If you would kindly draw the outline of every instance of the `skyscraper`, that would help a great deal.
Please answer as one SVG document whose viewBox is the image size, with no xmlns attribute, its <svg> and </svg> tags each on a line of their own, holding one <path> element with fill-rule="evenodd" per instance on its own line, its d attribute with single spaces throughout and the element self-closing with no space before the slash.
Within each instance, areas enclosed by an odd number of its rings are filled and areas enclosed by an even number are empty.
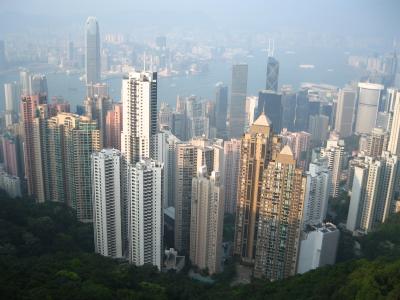
<svg viewBox="0 0 400 300">
<path fill-rule="evenodd" d="M 262 174 L 264 170 L 267 166 L 273 155 L 273 139 L 271 122 L 267 118 L 265 114 L 261 114 L 242 138 L 241 144 L 240 163 L 237 197 L 237 205 L 235 231 L 234 254 L 239 256 L 243 262 L 250 263 L 254 263 L 256 248 L 259 217 L 259 211 L 261 198 Z"/>
<path fill-rule="evenodd" d="M 122 110 L 122 103 L 114 103 L 111 110 L 107 111 L 105 123 L 105 134 L 106 138 L 105 143 L 105 147 L 110 148 L 121 150 L 121 135 L 123 123 L 122 121 L 123 117 Z"/>
<path fill-rule="evenodd" d="M 278 90 L 279 69 L 279 63 L 277 59 L 269 55 L 267 65 L 266 84 L 266 90 L 271 90 L 275 92 L 279 91 Z"/>
<path fill-rule="evenodd" d="M 181 141 L 176 137 L 168 130 L 162 130 L 161 132 L 157 133 L 156 138 L 157 139 L 156 146 L 156 150 L 155 159 L 159 162 L 163 163 L 164 167 L 163 174 L 163 202 L 164 208 L 174 206 L 175 196 L 175 189 L 176 153 L 176 148 L 178 143 Z"/>
<path fill-rule="evenodd" d="M 190 226 L 190 258 L 192 263 L 203 269 L 207 268 L 210 274 L 218 273 L 221 269 L 222 236 L 224 211 L 223 194 L 223 188 L 220 177 L 218 172 L 213 171 L 209 177 L 205 166 L 204 166 L 198 170 L 197 176 L 193 178 L 192 183 L 191 225 Z"/>
<path fill-rule="evenodd" d="M 282 90 L 282 129 L 286 128 L 290 131 L 294 131 L 294 125 L 296 109 L 296 94 L 292 91 L 290 87 L 286 86 L 287 87 L 282 87 L 281 92 Z"/>
<path fill-rule="evenodd" d="M 393 155 L 389 152 L 383 152 L 383 156 L 379 158 L 365 157 L 364 162 L 354 166 L 354 171 L 351 197 L 348 215 L 347 219 L 346 228 L 351 231 L 359 231 L 363 233 L 367 233 L 371 230 L 375 229 L 378 225 L 386 220 L 389 215 L 395 212 L 397 199 L 396 194 L 397 190 L 396 183 L 399 172 L 398 159 L 396 155 Z"/>
<path fill-rule="evenodd" d="M 326 141 L 328 136 L 329 124 L 329 117 L 325 115 L 321 114 L 317 114 L 319 115 L 311 115 L 309 118 L 309 127 L 308 131 L 311 135 L 311 139 L 315 146 L 316 145 L 320 145 Z"/>
<path fill-rule="evenodd" d="M 92 83 L 99 83 L 101 79 L 101 69 L 100 46 L 100 39 L 99 26 L 97 21 L 95 17 L 88 17 L 85 26 L 85 62 L 86 82 L 87 84 Z"/>
<path fill-rule="evenodd" d="M 309 106 L 308 91 L 307 89 L 303 89 L 299 91 L 298 91 L 296 95 L 295 116 L 294 123 L 294 127 L 295 131 L 304 131 L 308 130 L 309 113 Z"/>
<path fill-rule="evenodd" d="M 389 151 L 394 154 L 399 155 L 400 155 L 400 94 L 398 91 L 396 98 L 394 107 L 393 118 L 390 134 L 388 146 L 388 151 Z"/>
<path fill-rule="evenodd" d="M 128 170 L 128 254 L 129 262 L 139 266 L 146 264 L 156 265 L 160 271 L 162 266 L 163 238 L 163 215 L 162 192 L 162 180 L 163 164 L 152 160 L 146 159 L 129 166 Z"/>
<path fill-rule="evenodd" d="M 157 131 L 157 73 L 141 72 L 133 72 L 129 74 L 128 78 L 124 78 L 122 86 L 123 120 L 121 140 L 122 152 L 129 164 L 132 164 L 146 158 L 152 158 L 154 154 L 154 137 Z"/>
<path fill-rule="evenodd" d="M 93 220 L 94 230 L 95 252 L 105 256 L 116 258 L 122 258 L 123 253 L 121 211 L 121 182 L 120 178 L 121 174 L 121 156 L 119 151 L 115 149 L 102 149 L 104 150 L 92 154 L 91 172 L 93 188 Z"/>
<path fill-rule="evenodd" d="M 357 115 L 355 127 L 355 132 L 360 133 L 370 133 L 375 126 L 377 117 L 378 109 L 381 97 L 381 92 L 384 88 L 383 85 L 370 83 L 361 83 L 361 81 L 358 85 L 358 102 Z"/>
<path fill-rule="evenodd" d="M 327 158 L 328 162 L 328 168 L 331 173 L 331 185 L 330 196 L 335 197 L 339 196 L 340 186 L 339 186 L 343 169 L 345 159 L 344 154 L 344 140 L 339 140 L 337 136 L 327 141 L 327 146 L 321 149 L 321 156 Z"/>
<path fill-rule="evenodd" d="M 40 95 L 23 95 L 21 101 L 21 114 L 24 130 L 24 151 L 25 173 L 28 189 L 28 194 L 39 202 L 45 202 L 45 196 L 43 178 L 42 162 L 41 153 L 42 149 L 41 145 L 40 136 L 37 126 L 37 116 L 40 99 Z"/>
<path fill-rule="evenodd" d="M 220 82 L 216 84 L 215 92 L 216 94 L 215 98 L 216 106 L 215 112 L 216 118 L 216 124 L 217 136 L 218 138 L 222 138 L 226 137 L 227 133 L 226 131 L 226 127 L 228 108 L 228 87 L 221 82 Z"/>
<path fill-rule="evenodd" d="M 85 111 L 85 115 L 91 119 L 97 121 L 101 135 L 103 145 L 107 140 L 106 132 L 107 134 L 107 128 L 106 119 L 108 111 L 112 110 L 113 106 L 112 100 L 108 93 L 108 86 L 105 84 L 95 83 L 97 84 L 87 84 L 87 96 L 84 101 Z"/>
<path fill-rule="evenodd" d="M 216 171 L 223 172 L 223 149 L 219 142 L 214 141 L 202 138 L 192 140 L 190 143 L 178 143 L 176 146 L 176 155 L 175 162 L 176 164 L 174 181 L 175 179 L 175 248 L 179 251 L 189 253 L 190 245 L 190 230 L 191 214 L 192 192 L 192 178 L 196 176 L 197 171 L 201 166 L 206 166 L 209 177 L 212 171 Z"/>
<path fill-rule="evenodd" d="M 303 206 L 304 202 L 305 183 L 305 179 L 302 175 L 302 170 L 297 168 L 293 154 L 289 146 L 285 146 L 277 156 L 275 160 L 270 162 L 264 172 L 262 183 L 262 188 L 259 207 L 259 217 L 257 237 L 254 275 L 257 277 L 265 277 L 271 280 L 276 280 L 285 278 L 295 274 L 297 265 Z"/>
<path fill-rule="evenodd" d="M 196 173 L 196 168 L 197 152 L 194 146 L 188 143 L 187 143 L 177 144 L 176 153 L 176 158 L 175 191 L 175 247 L 178 251 L 189 252 L 190 246 L 190 223 L 192 188 L 192 179 Z"/>
<path fill-rule="evenodd" d="M 231 97 L 229 106 L 230 111 L 229 116 L 229 125 L 230 137 L 232 138 L 236 137 L 237 138 L 242 136 L 244 132 L 245 124 L 246 120 L 245 113 L 245 104 L 246 100 L 247 88 L 248 66 L 245 64 L 238 64 L 232 66 L 232 76 Z"/>
<path fill-rule="evenodd" d="M 322 223 L 325 219 L 327 211 L 331 180 L 330 179 L 330 172 L 328 168 L 326 160 L 322 159 L 315 161 L 309 165 L 309 170 L 306 174 L 306 185 L 304 206 L 303 215 L 303 226 L 305 227 L 308 225 L 317 225 Z"/>
<path fill-rule="evenodd" d="M 225 213 L 235 214 L 236 210 L 237 192 L 238 181 L 239 175 L 240 154 L 241 144 L 241 140 L 237 139 L 233 139 L 224 142 L 224 154 L 225 162 L 224 166 L 225 170 L 224 173 L 225 181 L 224 179 L 225 189 Z"/>
<path fill-rule="evenodd" d="M 259 92 L 257 111 L 255 118 L 257 118 L 263 111 L 272 123 L 276 132 L 280 133 L 281 129 L 282 117 L 282 105 L 281 101 L 282 96 L 281 94 L 271 90 L 265 90 Z"/>
<path fill-rule="evenodd" d="M 80 117 L 75 128 L 70 128 L 68 135 L 65 139 L 67 140 L 67 150 L 68 156 L 67 161 L 66 176 L 70 179 L 66 182 L 70 184 L 69 188 L 71 192 L 71 205 L 77 212 L 77 218 L 82 222 L 93 222 L 93 216 L 92 192 L 91 171 L 91 153 L 100 151 L 102 147 L 100 132 L 98 129 L 97 122 L 89 119 L 86 117 Z"/>
<path fill-rule="evenodd" d="M 336 113 L 335 125 L 335 129 L 340 135 L 343 138 L 350 136 L 353 132 L 353 128 L 354 122 L 357 97 L 356 91 L 350 88 L 345 88 L 340 90 L 337 104 Z"/>
<path fill-rule="evenodd" d="M 280 136 L 282 145 L 289 145 L 291 149 L 294 154 L 297 166 L 303 168 L 303 170 L 306 170 L 310 159 L 311 135 L 307 132 L 303 131 L 299 132 L 291 132 L 284 129 L 279 136 Z"/>
<path fill-rule="evenodd" d="M 7 127 L 17 122 L 18 122 L 18 100 L 19 98 L 18 94 L 17 83 L 16 82 L 14 83 L 8 83 L 4 84 L 5 98 L 5 123 L 6 127 Z"/>
<path fill-rule="evenodd" d="M 385 152 L 387 147 L 388 141 L 388 133 L 384 130 L 381 128 L 373 128 L 371 132 L 368 136 L 368 139 L 367 156 L 376 157 L 380 157 L 382 154 L 384 150 Z"/>
</svg>

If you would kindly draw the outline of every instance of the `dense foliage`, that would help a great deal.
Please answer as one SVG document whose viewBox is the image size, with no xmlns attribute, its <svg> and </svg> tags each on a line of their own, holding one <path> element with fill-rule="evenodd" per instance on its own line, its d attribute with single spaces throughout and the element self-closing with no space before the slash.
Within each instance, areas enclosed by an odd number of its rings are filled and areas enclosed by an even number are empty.
<svg viewBox="0 0 400 300">
<path fill-rule="evenodd" d="M 360 242 L 366 258 L 346 262 L 312 271 L 304 275 L 273 283 L 257 280 L 247 285 L 230 286 L 229 282 L 232 271 L 232 263 L 228 262 L 228 273 L 215 276 L 216 283 L 212 285 L 202 284 L 192 280 L 184 274 L 166 273 L 159 273 L 155 268 L 148 266 L 137 268 L 124 263 L 93 254 L 93 238 L 90 226 L 76 221 L 72 210 L 62 205 L 54 203 L 36 204 L 27 199 L 10 199 L 2 193 L 0 199 L 0 299 L 168 299 L 342 299 L 400 299 L 400 216 L 395 216 L 376 232 L 369 235 Z"/>
</svg>

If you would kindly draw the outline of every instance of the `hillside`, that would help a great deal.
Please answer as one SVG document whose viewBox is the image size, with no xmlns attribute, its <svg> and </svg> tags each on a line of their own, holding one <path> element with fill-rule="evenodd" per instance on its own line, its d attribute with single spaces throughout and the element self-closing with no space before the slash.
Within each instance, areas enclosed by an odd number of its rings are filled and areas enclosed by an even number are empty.
<svg viewBox="0 0 400 300">
<path fill-rule="evenodd" d="M 185 274 L 161 273 L 149 265 L 139 268 L 94 254 L 92 230 L 90 225 L 78 223 L 71 209 L 56 203 L 36 204 L 28 199 L 9 199 L 6 195 L 0 194 L 0 299 L 175 299 L 347 299 L 400 299 L 400 216 L 396 215 L 376 231 L 361 240 L 363 258 L 344 262 L 331 267 L 326 267 L 282 281 L 271 283 L 256 281 L 251 284 L 231 287 L 226 276 L 220 274 L 215 285 L 206 285 L 190 280 Z"/>
</svg>

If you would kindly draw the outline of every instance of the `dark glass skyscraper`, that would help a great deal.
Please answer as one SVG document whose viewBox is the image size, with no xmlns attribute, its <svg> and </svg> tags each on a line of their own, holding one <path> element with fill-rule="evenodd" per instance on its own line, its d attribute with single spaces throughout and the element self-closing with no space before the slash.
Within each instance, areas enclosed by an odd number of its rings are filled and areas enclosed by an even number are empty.
<svg viewBox="0 0 400 300">
<path fill-rule="evenodd" d="M 258 106 L 256 114 L 256 119 L 264 112 L 269 119 L 272 123 L 276 133 L 280 133 L 281 129 L 282 119 L 282 96 L 281 94 L 271 90 L 259 91 Z"/>
<path fill-rule="evenodd" d="M 99 83 L 101 78 L 101 72 L 100 49 L 100 39 L 99 28 L 97 20 L 93 17 L 89 17 L 86 22 L 85 31 L 85 65 L 86 79 L 86 83 Z"/>
<path fill-rule="evenodd" d="M 267 67 L 266 90 L 271 90 L 277 92 L 278 90 L 279 67 L 279 63 L 278 60 L 271 56 L 268 57 Z M 275 128 L 275 123 L 274 126 Z"/>
<path fill-rule="evenodd" d="M 222 138 L 226 137 L 227 134 L 226 131 L 227 112 L 228 108 L 228 87 L 221 82 L 219 82 L 216 86 L 216 97 L 215 101 L 216 101 L 215 109 L 216 123 L 217 137 Z"/>
<path fill-rule="evenodd" d="M 304 89 L 300 91 L 299 91 L 296 96 L 296 109 L 294 126 L 296 131 L 307 131 L 308 129 L 309 111 L 309 107 L 308 90 Z"/>
<path fill-rule="evenodd" d="M 246 116 L 246 100 L 247 88 L 248 66 L 247 64 L 239 64 L 233 65 L 232 72 L 232 83 L 231 92 L 230 111 L 229 118 L 230 138 L 243 136 L 244 131 Z"/>
</svg>

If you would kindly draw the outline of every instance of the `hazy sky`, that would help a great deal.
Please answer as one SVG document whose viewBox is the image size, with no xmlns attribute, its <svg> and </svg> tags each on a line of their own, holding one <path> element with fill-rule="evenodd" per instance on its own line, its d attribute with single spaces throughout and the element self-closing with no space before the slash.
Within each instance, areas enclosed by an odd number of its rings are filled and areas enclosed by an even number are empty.
<svg viewBox="0 0 400 300">
<path fill-rule="evenodd" d="M 154 0 L 150 1 L 124 0 L 0 0 L 0 34 L 23 28 L 32 24 L 39 26 L 43 24 L 54 28 L 75 23 L 90 15 L 96 16 L 103 25 L 117 29 L 123 26 L 146 24 L 158 26 L 191 26 L 200 28 L 221 27 L 235 30 L 239 29 L 263 31 L 286 29 L 297 29 L 311 31 L 359 34 L 360 35 L 384 35 L 388 37 L 400 36 L 400 0 L 245 0 L 203 0 L 199 1 L 183 0 Z M 25 22 L 18 18 L 19 14 L 27 17 Z"/>
</svg>

